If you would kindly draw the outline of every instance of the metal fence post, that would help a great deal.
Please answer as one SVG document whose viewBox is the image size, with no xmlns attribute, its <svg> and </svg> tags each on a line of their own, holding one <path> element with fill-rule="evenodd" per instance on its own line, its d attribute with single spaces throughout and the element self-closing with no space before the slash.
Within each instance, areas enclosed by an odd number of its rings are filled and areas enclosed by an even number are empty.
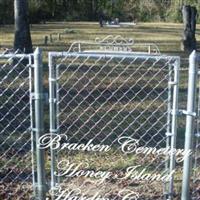
<svg viewBox="0 0 200 200">
<path fill-rule="evenodd" d="M 196 51 L 193 51 L 189 59 L 189 70 L 188 87 L 187 106 L 186 128 L 185 137 L 185 152 L 192 151 L 193 147 L 194 128 L 195 122 L 195 109 L 196 93 L 197 85 L 196 87 L 197 75 L 197 58 Z M 191 165 L 191 161 L 192 155 L 190 154 L 185 154 L 184 161 L 183 172 L 182 189 L 182 193 L 181 200 L 189 200 L 190 198 L 190 185 Z"/>
<path fill-rule="evenodd" d="M 32 174 L 33 190 L 33 195 L 35 198 L 36 194 L 36 189 L 37 191 L 36 183 L 36 179 L 35 175 L 36 170 L 35 166 L 36 168 L 35 161 L 35 145 L 36 147 L 35 141 L 36 143 L 35 138 L 34 127 L 33 122 L 34 124 L 33 118 L 34 120 L 33 113 L 33 101 L 34 99 L 32 94 L 33 92 L 33 88 L 32 79 L 33 75 L 32 68 L 33 56 L 32 54 L 29 58 L 29 94 L 31 95 L 29 100 L 30 102 L 30 120 L 31 126 L 30 124 L 31 128 L 31 144 L 32 160 Z"/>
<path fill-rule="evenodd" d="M 57 115 L 56 106 L 57 102 L 56 93 L 56 76 L 54 63 L 54 59 L 51 53 L 49 53 L 49 101 L 50 119 L 50 132 L 52 137 L 55 137 L 52 135 L 57 134 L 57 121 L 56 119 Z M 53 192 L 53 189 L 56 185 L 57 181 L 56 177 L 54 173 L 56 168 L 56 151 L 51 148 L 50 150 L 51 154 L 51 188 Z"/>
<path fill-rule="evenodd" d="M 170 168 L 170 173 L 174 171 L 175 167 L 175 158 L 176 160 L 174 149 L 176 148 L 177 130 L 177 120 L 178 106 L 178 102 L 179 84 L 179 77 L 180 63 L 180 59 L 177 59 L 175 63 L 174 64 L 174 79 L 172 83 L 171 83 L 173 86 L 173 100 L 171 126 L 171 148 L 170 159 L 170 163 L 169 170 Z M 172 174 L 171 178 L 170 176 L 169 187 L 169 195 L 168 199 L 171 200 L 173 199 L 174 187 L 174 174 Z"/>
<path fill-rule="evenodd" d="M 169 72 L 168 76 L 169 74 L 168 91 L 168 101 L 167 105 L 168 109 L 167 114 L 167 132 L 166 137 L 167 135 L 166 140 L 166 149 L 170 148 L 170 137 L 169 133 L 171 133 L 171 112 L 172 106 L 171 108 L 172 104 L 172 84 L 170 84 L 172 81 L 172 69 L 173 71 L 172 67 L 174 67 L 170 64 L 168 67 Z M 169 183 L 165 182 L 164 185 L 164 199 L 166 200 L 168 198 L 169 192 Z M 168 154 L 166 157 L 165 166 L 166 171 L 169 171 L 170 158 Z"/>
<path fill-rule="evenodd" d="M 36 143 L 37 145 L 39 140 L 39 139 L 42 135 L 44 132 L 44 122 L 43 103 L 43 81 L 42 54 L 42 50 L 38 48 L 37 48 L 34 53 L 34 89 L 35 109 L 35 133 Z M 45 161 L 44 150 L 39 148 L 36 144 L 36 154 L 37 172 L 37 189 L 38 193 L 36 199 L 43 200 L 45 200 L 46 187 L 45 174 Z"/>
</svg>

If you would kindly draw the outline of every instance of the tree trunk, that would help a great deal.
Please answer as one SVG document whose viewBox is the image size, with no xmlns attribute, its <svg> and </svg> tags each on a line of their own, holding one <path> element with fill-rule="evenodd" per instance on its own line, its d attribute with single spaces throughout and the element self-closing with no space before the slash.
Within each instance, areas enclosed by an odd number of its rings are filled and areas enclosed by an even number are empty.
<svg viewBox="0 0 200 200">
<path fill-rule="evenodd" d="M 182 12 L 183 16 L 184 29 L 182 45 L 182 50 L 186 51 L 191 52 L 191 51 L 196 49 L 196 40 L 195 36 L 196 26 L 196 19 L 197 11 L 195 7 L 192 7 L 188 5 L 187 6 L 183 6 Z"/>
<path fill-rule="evenodd" d="M 196 23 L 197 13 L 197 9 L 195 7 L 191 7 L 191 29 L 194 34 L 194 38 L 195 37 L 196 27 Z"/>
<path fill-rule="evenodd" d="M 25 53 L 33 53 L 32 44 L 30 32 L 29 22 L 28 15 L 28 1 L 26 0 L 14 0 L 14 4 L 15 20 L 15 31 L 14 46 L 14 50 L 20 50 Z"/>
<path fill-rule="evenodd" d="M 92 19 L 92 20 L 96 20 L 97 16 L 96 15 L 96 4 L 95 0 L 92 0 L 91 2 L 92 16 L 91 15 Z"/>
</svg>

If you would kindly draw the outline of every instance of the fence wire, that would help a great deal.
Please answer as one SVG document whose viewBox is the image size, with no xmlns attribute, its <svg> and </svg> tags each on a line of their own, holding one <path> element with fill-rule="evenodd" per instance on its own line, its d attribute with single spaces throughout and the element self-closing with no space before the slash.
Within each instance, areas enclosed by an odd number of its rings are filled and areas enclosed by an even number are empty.
<svg viewBox="0 0 200 200">
<path fill-rule="evenodd" d="M 0 161 L 0 199 L 30 199 L 30 194 L 32 191 L 32 173 L 31 150 L 30 118 L 31 103 L 30 98 L 30 92 L 31 90 L 29 61 L 28 57 L 18 52 L 12 53 L 7 52 L 0 54 Z"/>
</svg>

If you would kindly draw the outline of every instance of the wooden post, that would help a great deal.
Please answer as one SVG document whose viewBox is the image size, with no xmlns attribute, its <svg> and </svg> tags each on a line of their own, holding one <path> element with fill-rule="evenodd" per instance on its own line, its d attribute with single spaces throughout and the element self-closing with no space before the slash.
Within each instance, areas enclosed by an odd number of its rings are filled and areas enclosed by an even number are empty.
<svg viewBox="0 0 200 200">
<path fill-rule="evenodd" d="M 47 45 L 48 43 L 48 36 L 44 36 L 44 44 Z"/>
<path fill-rule="evenodd" d="M 182 9 L 183 18 L 184 28 L 182 44 L 182 50 L 190 53 L 191 52 L 196 49 L 196 40 L 195 36 L 196 26 L 196 21 L 197 11 L 195 7 L 191 7 L 190 5 L 184 5 Z"/>
<path fill-rule="evenodd" d="M 50 36 L 50 42 L 52 43 L 53 42 L 53 38 L 51 33 L 49 36 Z"/>
</svg>

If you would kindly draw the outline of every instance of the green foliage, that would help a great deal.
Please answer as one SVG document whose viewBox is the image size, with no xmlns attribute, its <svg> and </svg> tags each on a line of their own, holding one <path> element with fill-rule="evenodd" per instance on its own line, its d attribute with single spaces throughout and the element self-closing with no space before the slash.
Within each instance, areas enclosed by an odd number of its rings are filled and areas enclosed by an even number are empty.
<svg viewBox="0 0 200 200">
<path fill-rule="evenodd" d="M 14 16 L 14 11 L 13 0 L 0 0 L 0 24 L 2 24 L 13 23 L 14 19 L 13 14 Z"/>
<path fill-rule="evenodd" d="M 183 4 L 189 4 L 197 7 L 199 13 L 200 11 L 200 4 L 197 2 L 200 0 L 28 0 L 29 6 L 29 10 L 31 23 L 46 22 L 44 21 L 50 20 L 59 21 L 57 20 L 68 21 L 79 21 L 83 20 L 88 21 L 94 21 L 98 20 L 100 13 L 103 13 L 105 20 L 116 18 L 116 17 L 120 19 L 120 21 L 130 21 L 134 20 L 139 21 L 165 21 L 180 22 L 182 18 L 181 8 Z M 0 24 L 11 23 L 13 22 L 13 0 L 0 0 Z"/>
<path fill-rule="evenodd" d="M 198 0 L 185 0 L 185 4 L 191 5 L 192 6 L 196 6 L 198 4 Z"/>
<path fill-rule="evenodd" d="M 29 11 L 30 19 L 31 23 L 37 23 L 43 21 L 45 21 L 51 18 L 51 7 L 49 3 L 50 3 L 49 1 L 35 0 L 29 0 Z"/>
<path fill-rule="evenodd" d="M 181 8 L 176 9 L 174 10 L 173 8 L 169 8 L 171 9 L 167 10 L 165 19 L 167 20 L 165 21 L 174 22 L 182 22 L 182 13 Z"/>
</svg>

